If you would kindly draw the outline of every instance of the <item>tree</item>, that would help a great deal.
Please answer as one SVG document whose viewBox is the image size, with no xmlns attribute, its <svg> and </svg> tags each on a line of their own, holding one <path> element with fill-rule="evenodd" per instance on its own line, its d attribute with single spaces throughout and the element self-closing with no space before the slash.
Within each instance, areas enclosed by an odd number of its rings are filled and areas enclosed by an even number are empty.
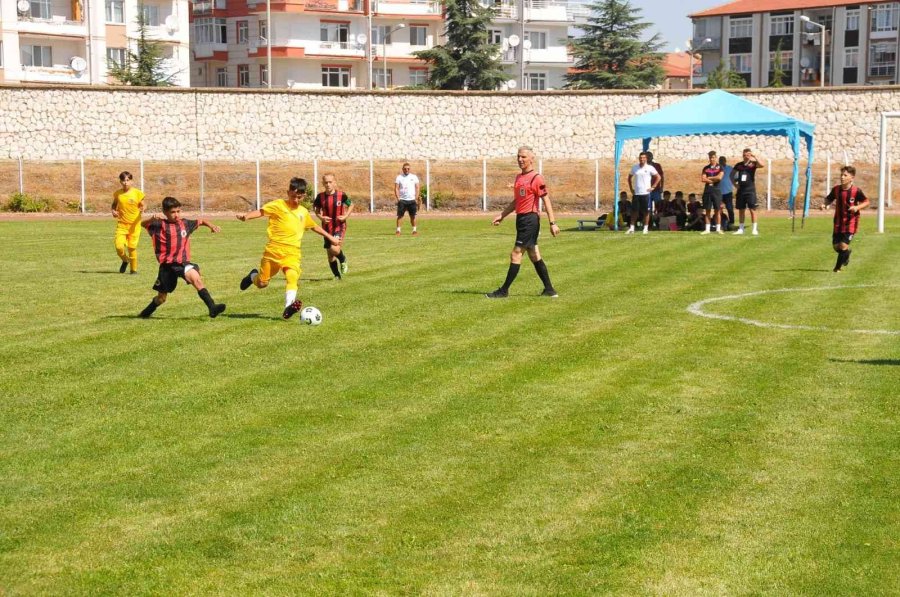
<svg viewBox="0 0 900 597">
<path fill-rule="evenodd" d="M 566 89 L 646 89 L 661 84 L 664 78 L 660 51 L 662 44 L 658 34 L 646 41 L 640 40 L 643 33 L 651 24 L 640 20 L 641 9 L 632 7 L 628 0 L 597 0 L 589 6 L 591 14 L 586 25 L 579 26 L 585 35 L 570 39 L 575 62 L 573 72 L 566 75 Z"/>
<path fill-rule="evenodd" d="M 747 85 L 745 78 L 738 73 L 726 68 L 724 63 L 720 62 L 718 66 L 707 76 L 706 88 L 711 89 L 740 88 L 745 88 Z"/>
<path fill-rule="evenodd" d="M 784 81 L 786 74 L 783 68 L 782 55 L 782 45 L 780 39 L 775 50 L 772 64 L 773 69 L 769 85 L 767 86 L 774 88 L 779 88 L 784 87 Z"/>
<path fill-rule="evenodd" d="M 108 74 L 122 84 L 137 86 L 170 86 L 177 72 L 170 72 L 166 64 L 167 60 L 164 56 L 164 45 L 148 38 L 147 24 L 143 4 L 139 4 L 136 22 L 138 26 L 138 37 L 136 51 L 132 51 L 130 47 L 126 50 L 123 64 L 109 63 Z"/>
<path fill-rule="evenodd" d="M 493 10 L 482 6 L 475 0 L 447 0 L 445 4 L 446 12 L 445 19 L 446 25 L 445 34 L 447 42 L 424 51 L 413 52 L 416 57 L 431 64 L 428 83 L 430 88 L 450 90 L 472 89 L 483 90 L 494 90 L 512 77 L 503 72 L 497 46 L 488 42 L 488 27 L 493 15 Z"/>
</svg>

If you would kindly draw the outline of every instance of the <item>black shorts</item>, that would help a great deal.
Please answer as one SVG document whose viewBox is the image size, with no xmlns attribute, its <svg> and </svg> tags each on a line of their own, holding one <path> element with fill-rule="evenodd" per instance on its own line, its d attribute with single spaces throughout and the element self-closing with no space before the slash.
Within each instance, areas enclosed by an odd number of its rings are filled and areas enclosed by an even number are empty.
<svg viewBox="0 0 900 597">
<path fill-rule="evenodd" d="M 397 202 L 397 218 L 402 218 L 407 212 L 413 218 L 415 218 L 417 214 L 418 205 L 416 201 L 404 201 L 402 200 Z"/>
<path fill-rule="evenodd" d="M 756 210 L 757 206 L 757 195 L 755 190 L 741 191 L 737 196 L 736 207 L 739 209 L 747 209 Z"/>
<path fill-rule="evenodd" d="M 704 211 L 712 209 L 719 211 L 722 206 L 722 193 L 716 186 L 710 186 L 705 188 L 702 199 Z"/>
<path fill-rule="evenodd" d="M 334 232 L 330 232 L 331 235 L 339 239 L 343 238 L 346 228 L 346 227 L 341 228 L 341 229 Z M 323 245 L 325 249 L 329 249 L 333 244 L 326 238 L 324 240 L 324 245 Z"/>
<path fill-rule="evenodd" d="M 652 203 L 651 194 L 647 194 L 645 195 L 633 195 L 631 213 L 636 214 L 637 220 L 643 220 L 648 212 Z"/>
<path fill-rule="evenodd" d="M 834 232 L 832 236 L 832 245 L 843 244 L 850 244 L 853 238 L 854 234 L 846 233 Z"/>
<path fill-rule="evenodd" d="M 540 229 L 540 214 L 533 212 L 524 214 L 517 214 L 516 219 L 516 228 L 517 234 L 515 242 L 516 247 L 531 248 L 537 246 Z"/>
<path fill-rule="evenodd" d="M 182 264 L 160 264 L 157 278 L 152 288 L 156 291 L 167 294 L 173 292 L 177 286 L 178 278 L 185 278 L 185 274 L 192 269 L 196 269 L 199 274 L 199 266 L 194 263 L 189 262 Z"/>
</svg>

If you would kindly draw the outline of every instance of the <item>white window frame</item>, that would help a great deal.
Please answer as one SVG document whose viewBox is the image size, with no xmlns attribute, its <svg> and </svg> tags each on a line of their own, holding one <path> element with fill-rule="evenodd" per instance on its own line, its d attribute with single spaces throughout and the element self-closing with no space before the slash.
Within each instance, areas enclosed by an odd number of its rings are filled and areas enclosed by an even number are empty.
<svg viewBox="0 0 900 597">
<path fill-rule="evenodd" d="M 349 66 L 321 66 L 322 83 L 322 87 L 333 88 L 350 88 L 351 70 Z M 337 85 L 330 85 L 336 76 Z"/>
<path fill-rule="evenodd" d="M 265 20 L 258 21 L 259 37 L 262 40 L 268 38 L 267 23 Z"/>
<path fill-rule="evenodd" d="M 194 42 L 198 44 L 215 43 L 219 44 L 223 43 L 227 43 L 227 26 L 226 19 L 217 17 L 200 17 L 194 19 Z"/>
<path fill-rule="evenodd" d="M 240 20 L 236 22 L 236 40 L 238 44 L 246 45 L 249 44 L 249 21 L 245 20 Z"/>
<path fill-rule="evenodd" d="M 488 29 L 489 39 L 488 43 L 494 45 L 498 45 L 498 46 L 502 44 L 503 34 L 502 30 L 498 29 Z"/>
<path fill-rule="evenodd" d="M 373 46 L 382 45 L 392 45 L 392 36 L 396 31 L 391 32 L 392 27 L 389 25 L 373 25 L 371 32 L 371 37 Z"/>
<path fill-rule="evenodd" d="M 859 31 L 860 9 L 846 9 L 846 24 L 845 31 Z"/>
<path fill-rule="evenodd" d="M 774 36 L 791 35 L 794 33 L 794 15 L 774 15 L 770 17 L 770 35 Z"/>
<path fill-rule="evenodd" d="M 320 47 L 325 48 L 332 48 L 349 49 L 350 34 L 349 33 L 350 24 L 345 22 L 338 23 L 332 22 L 320 22 Z"/>
<path fill-rule="evenodd" d="M 267 64 L 261 64 L 259 69 L 260 87 L 268 87 L 268 69 Z"/>
<path fill-rule="evenodd" d="M 107 47 L 106 50 L 106 55 L 108 66 L 123 66 L 125 61 L 127 58 L 127 48 Z"/>
<path fill-rule="evenodd" d="M 525 84 L 524 86 L 525 90 L 538 91 L 543 91 L 547 90 L 547 73 L 543 72 L 526 72 L 524 76 L 525 80 Z"/>
<path fill-rule="evenodd" d="M 897 31 L 900 23 L 900 6 L 896 3 L 891 3 L 887 4 L 879 4 L 871 6 L 871 32 L 888 32 Z"/>
<path fill-rule="evenodd" d="M 752 17 L 732 17 L 729 21 L 729 39 L 738 38 L 743 38 L 752 37 Z"/>
<path fill-rule="evenodd" d="M 848 47 L 844 49 L 844 68 L 858 68 L 859 64 L 859 47 Z"/>
<path fill-rule="evenodd" d="M 393 68 L 387 68 L 387 84 L 385 84 L 385 76 L 384 69 L 380 68 L 376 68 L 373 72 L 375 88 L 378 89 L 388 89 L 393 87 Z"/>
<path fill-rule="evenodd" d="M 547 31 L 527 30 L 525 32 L 525 39 L 531 41 L 531 50 L 547 50 Z"/>
<path fill-rule="evenodd" d="M 238 64 L 237 67 L 237 81 L 238 87 L 250 87 L 250 69 L 248 64 Z"/>
<path fill-rule="evenodd" d="M 22 44 L 20 53 L 23 66 L 30 67 L 47 68 L 52 67 L 53 63 L 52 56 L 52 46 L 39 45 L 33 44 Z M 36 62 L 35 58 L 36 48 L 41 57 Z"/>
<path fill-rule="evenodd" d="M 409 28 L 410 36 L 409 40 L 410 42 L 410 46 L 423 47 L 427 45 L 428 27 L 420 25 L 411 25 Z"/>
<path fill-rule="evenodd" d="M 146 26 L 158 27 L 161 23 L 160 18 L 160 7 L 152 4 L 139 4 L 142 10 Z"/>
<path fill-rule="evenodd" d="M 741 54 L 731 54 L 729 57 L 731 71 L 741 74 L 747 74 L 752 72 L 752 53 L 743 53 Z"/>
<path fill-rule="evenodd" d="M 216 87 L 228 87 L 228 78 L 227 67 L 216 67 Z"/>
<path fill-rule="evenodd" d="M 781 60 L 781 68 L 784 73 L 791 73 L 793 69 L 793 50 L 780 50 Z M 773 72 L 774 70 L 775 59 L 776 51 L 769 52 L 769 72 Z"/>
<path fill-rule="evenodd" d="M 52 0 L 33 0 L 30 5 L 30 16 L 35 19 L 49 20 L 53 17 L 52 8 Z"/>
<path fill-rule="evenodd" d="M 868 68 L 869 76 L 876 77 L 888 76 L 893 77 L 896 73 L 896 41 L 871 43 L 870 47 Z M 888 59 L 883 59 L 877 62 L 876 58 L 879 54 L 892 56 Z"/>
<path fill-rule="evenodd" d="M 106 22 L 116 24 L 124 24 L 125 20 L 124 5 L 124 0 L 106 0 Z"/>
<path fill-rule="evenodd" d="M 427 68 L 409 68 L 409 76 L 410 86 L 423 86 L 427 84 L 428 76 L 428 72 Z"/>
</svg>

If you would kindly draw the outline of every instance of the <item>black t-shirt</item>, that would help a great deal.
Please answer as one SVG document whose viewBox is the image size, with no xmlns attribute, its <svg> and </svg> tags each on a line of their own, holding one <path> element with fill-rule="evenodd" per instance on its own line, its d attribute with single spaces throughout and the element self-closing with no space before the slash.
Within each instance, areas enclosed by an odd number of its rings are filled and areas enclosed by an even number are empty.
<svg viewBox="0 0 900 597">
<path fill-rule="evenodd" d="M 712 165 L 708 164 L 702 168 L 702 173 L 711 178 L 717 176 L 723 172 L 723 169 L 718 164 Z M 718 187 L 718 182 L 713 183 L 706 183 L 706 188 Z"/>
<path fill-rule="evenodd" d="M 742 162 L 735 165 L 733 169 L 736 174 L 734 176 L 735 182 L 738 187 L 739 192 L 755 191 L 755 173 L 759 165 L 756 161 L 749 164 Z"/>
</svg>

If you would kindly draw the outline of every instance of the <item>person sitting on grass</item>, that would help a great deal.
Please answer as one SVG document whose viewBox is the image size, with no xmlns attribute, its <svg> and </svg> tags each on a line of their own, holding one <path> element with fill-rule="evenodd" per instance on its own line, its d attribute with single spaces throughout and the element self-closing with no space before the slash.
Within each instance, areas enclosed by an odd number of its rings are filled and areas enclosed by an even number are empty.
<svg viewBox="0 0 900 597">
<path fill-rule="evenodd" d="M 158 307 L 166 302 L 168 294 L 174 291 L 178 282 L 178 278 L 182 278 L 196 289 L 200 298 L 208 308 L 209 317 L 214 318 L 226 310 L 226 304 L 216 304 L 205 287 L 197 264 L 190 261 L 190 235 L 201 226 L 207 227 L 214 233 L 218 233 L 221 228 L 202 218 L 195 220 L 181 218 L 181 204 L 175 197 L 165 197 L 162 203 L 164 219 L 155 214 L 141 222 L 142 227 L 146 229 L 152 240 L 159 265 L 158 275 L 153 288 L 158 294 L 138 316 L 142 318 L 149 318 Z"/>
<path fill-rule="evenodd" d="M 618 228 L 622 228 L 626 226 L 630 220 L 631 203 L 628 197 L 628 193 L 625 191 L 621 191 L 619 195 L 618 208 Z M 611 212 L 608 214 L 603 214 L 607 216 L 604 221 L 606 226 L 609 230 L 616 230 L 616 221 Z"/>
<path fill-rule="evenodd" d="M 705 229 L 705 215 L 695 193 L 690 193 L 688 197 L 688 202 L 686 212 L 686 221 L 682 229 L 686 231 L 700 231 Z"/>
</svg>

